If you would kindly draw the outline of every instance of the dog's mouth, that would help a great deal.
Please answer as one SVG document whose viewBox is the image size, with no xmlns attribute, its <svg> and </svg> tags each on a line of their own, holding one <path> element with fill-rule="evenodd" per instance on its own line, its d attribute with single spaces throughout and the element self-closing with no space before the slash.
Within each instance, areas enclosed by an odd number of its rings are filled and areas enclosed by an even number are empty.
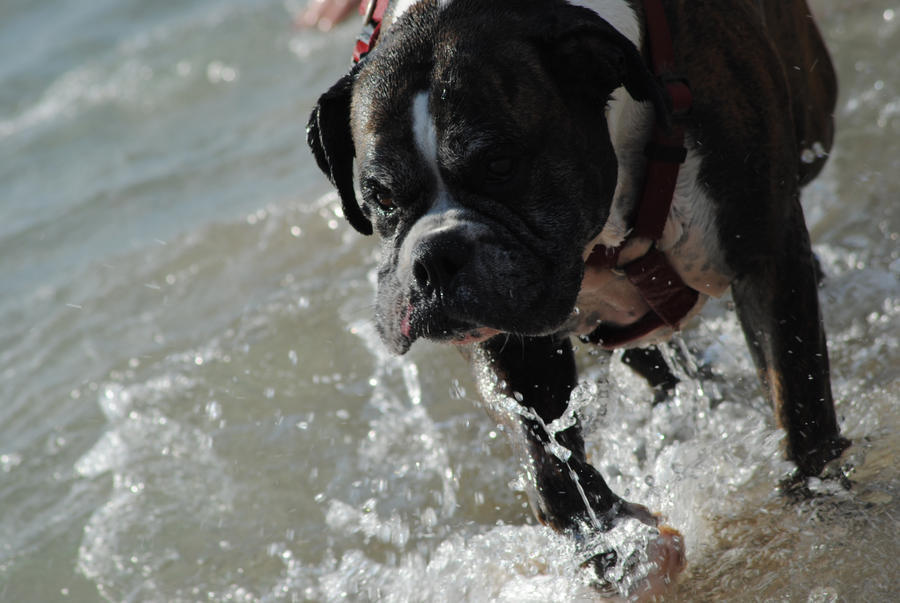
<svg viewBox="0 0 900 603">
<path fill-rule="evenodd" d="M 518 248 L 493 245 L 480 252 L 486 258 L 477 258 L 443 279 L 424 279 L 415 274 L 399 273 L 390 266 L 379 275 L 375 321 L 382 340 L 393 353 L 403 355 L 417 339 L 460 345 L 477 344 L 504 333 L 525 336 L 541 336 L 556 332 L 565 327 L 574 307 L 581 278 L 581 264 L 573 264 L 564 270 L 537 257 L 528 256 Z"/>
<path fill-rule="evenodd" d="M 425 306 L 417 306 L 409 301 L 402 312 L 400 321 L 399 330 L 407 349 L 417 339 L 422 338 L 437 342 L 442 342 L 463 345 L 484 341 L 500 333 L 500 330 L 448 315 L 439 308 L 429 308 Z"/>
</svg>

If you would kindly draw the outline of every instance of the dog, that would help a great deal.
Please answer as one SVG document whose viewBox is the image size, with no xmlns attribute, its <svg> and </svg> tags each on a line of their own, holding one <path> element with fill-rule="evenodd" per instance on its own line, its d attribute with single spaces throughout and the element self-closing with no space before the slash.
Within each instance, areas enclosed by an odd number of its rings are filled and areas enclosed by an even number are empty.
<svg viewBox="0 0 900 603">
<path fill-rule="evenodd" d="M 370 3 L 353 68 L 320 97 L 308 123 L 308 141 L 319 166 L 338 190 L 345 216 L 356 230 L 381 237 L 374 322 L 382 340 L 391 351 L 403 355 L 418 338 L 457 344 L 472 361 L 489 411 L 503 423 L 526 459 L 532 508 L 540 522 L 577 536 L 630 519 L 658 525 L 646 508 L 617 497 L 587 459 L 578 421 L 556 432 L 546 426 L 565 415 L 569 396 L 577 381 L 571 336 L 578 336 L 607 349 L 640 347 L 665 339 L 696 315 L 706 300 L 730 290 L 740 324 L 779 425 L 786 430 L 785 455 L 795 463 L 798 479 L 818 475 L 850 445 L 838 428 L 830 385 L 828 355 L 817 295 L 817 270 L 800 202 L 800 189 L 821 171 L 832 143 L 837 84 L 830 58 L 805 1 L 688 0 L 398 0 Z M 665 581 L 683 568 L 683 549 L 675 533 L 660 527 L 663 546 L 657 564 Z M 619 562 L 612 553 L 593 559 L 599 576 Z M 521 412 L 504 412 L 496 399 L 515 400 Z"/>
</svg>

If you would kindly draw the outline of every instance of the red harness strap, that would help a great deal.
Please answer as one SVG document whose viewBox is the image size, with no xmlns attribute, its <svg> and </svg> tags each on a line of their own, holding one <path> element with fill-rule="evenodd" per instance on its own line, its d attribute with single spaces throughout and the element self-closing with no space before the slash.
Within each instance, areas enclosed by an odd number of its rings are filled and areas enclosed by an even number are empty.
<svg viewBox="0 0 900 603">
<path fill-rule="evenodd" d="M 360 5 L 359 14 L 364 16 L 363 28 L 356 42 L 353 55 L 353 62 L 358 63 L 373 47 L 380 33 L 383 16 L 389 2 L 389 0 L 363 0 Z"/>
<path fill-rule="evenodd" d="M 591 341 L 607 348 L 617 348 L 648 334 L 660 327 L 667 326 L 678 329 L 681 321 L 694 306 L 699 298 L 698 292 L 685 284 L 672 267 L 663 253 L 653 246 L 644 256 L 618 267 L 618 257 L 627 240 L 636 237 L 657 241 L 661 238 L 671 205 L 681 163 L 685 160 L 687 152 L 684 146 L 684 127 L 674 124 L 668 132 L 656 123 L 647 152 L 648 159 L 643 192 L 638 205 L 634 226 L 625 241 L 616 248 L 610 249 L 600 245 L 594 248 L 586 262 L 586 266 L 597 269 L 621 269 L 640 294 L 651 310 L 635 323 L 624 327 L 601 325 L 588 336 Z M 674 54 L 669 26 L 660 0 L 644 0 L 646 30 L 653 71 L 664 85 L 672 103 L 673 117 L 683 116 L 691 109 L 692 97 L 686 81 L 673 73 Z"/>
</svg>

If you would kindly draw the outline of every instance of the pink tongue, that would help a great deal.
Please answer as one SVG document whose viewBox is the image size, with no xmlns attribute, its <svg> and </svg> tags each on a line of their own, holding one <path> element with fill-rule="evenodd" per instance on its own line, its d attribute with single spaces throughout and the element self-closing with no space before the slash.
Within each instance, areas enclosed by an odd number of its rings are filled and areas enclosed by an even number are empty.
<svg viewBox="0 0 900 603">
<path fill-rule="evenodd" d="M 413 311 L 413 307 L 412 304 L 408 304 L 407 308 L 401 323 L 400 329 L 403 336 L 409 338 L 411 330 L 410 321 L 410 317 Z"/>
</svg>

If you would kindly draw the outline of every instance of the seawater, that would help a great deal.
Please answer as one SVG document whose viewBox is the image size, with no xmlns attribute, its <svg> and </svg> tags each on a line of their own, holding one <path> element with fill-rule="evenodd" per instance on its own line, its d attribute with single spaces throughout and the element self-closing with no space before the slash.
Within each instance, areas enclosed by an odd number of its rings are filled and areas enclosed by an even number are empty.
<svg viewBox="0 0 900 603">
<path fill-rule="evenodd" d="M 469 369 L 455 351 L 421 342 L 403 359 L 384 353 L 371 325 L 375 244 L 351 231 L 305 147 L 304 123 L 315 98 L 346 69 L 356 23 L 327 34 L 294 31 L 290 21 L 300 2 L 217 0 L 157 3 L 111 0 L 83 3 L 10 0 L 0 12 L 0 601 L 381 601 L 571 601 L 595 598 L 573 543 L 534 523 L 527 506 L 520 469 L 501 429 L 483 413 Z M 804 193 L 805 216 L 828 279 L 821 290 L 839 419 L 854 445 L 847 453 L 853 489 L 813 480 L 813 499 L 790 503 L 774 487 L 791 468 L 778 455 L 782 437 L 764 400 L 727 298 L 705 309 L 703 321 L 676 342 L 708 370 L 682 369 L 682 381 L 670 401 L 652 408 L 652 393 L 621 364 L 581 347 L 582 382 L 576 394 L 588 429 L 588 452 L 617 492 L 658 512 L 685 536 L 689 567 L 667 598 L 677 601 L 887 601 L 900 596 L 900 435 L 900 211 L 900 63 L 900 6 L 889 0 L 812 2 L 839 71 L 838 139 L 827 169 Z M 630 532 L 608 545 L 628 548 Z"/>
</svg>

